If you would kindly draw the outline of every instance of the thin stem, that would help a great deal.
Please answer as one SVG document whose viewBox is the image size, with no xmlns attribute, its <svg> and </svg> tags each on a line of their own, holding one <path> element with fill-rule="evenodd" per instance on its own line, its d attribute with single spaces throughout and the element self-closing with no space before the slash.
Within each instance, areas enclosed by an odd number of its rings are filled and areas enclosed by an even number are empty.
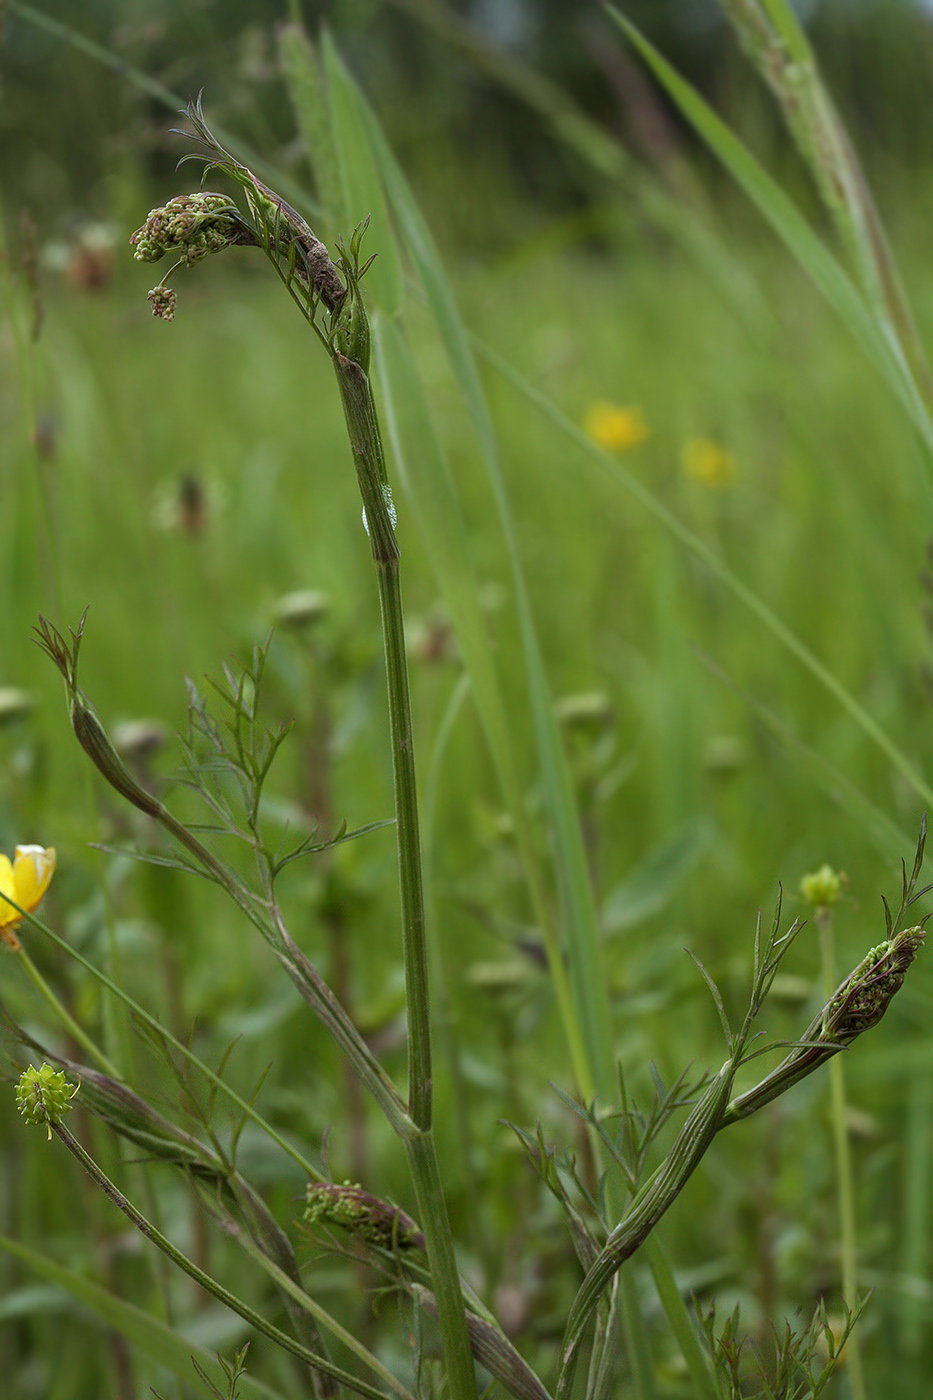
<svg viewBox="0 0 933 1400">
<path fill-rule="evenodd" d="M 103 1070 L 107 1074 L 118 1081 L 123 1082 L 123 1077 L 120 1072 L 82 1028 L 71 1016 L 49 986 L 25 950 L 20 947 L 18 954 L 21 964 L 40 994 L 53 1010 L 75 1042 L 80 1045 Z"/>
<path fill-rule="evenodd" d="M 333 355 L 378 583 L 387 678 L 401 900 L 402 938 L 406 982 L 409 1063 L 409 1119 L 402 1129 L 432 1276 L 451 1400 L 477 1400 L 477 1387 L 458 1269 L 432 1132 L 431 1028 L 421 853 L 410 702 L 399 574 L 399 553 L 376 408 L 368 375 L 369 331 L 355 275 L 350 277 L 351 318 L 345 342 L 355 359 L 334 348 Z"/>
<path fill-rule="evenodd" d="M 395 788 L 397 835 L 406 981 L 409 1058 L 409 1112 L 414 1123 L 422 1131 L 430 1128 L 432 1112 L 432 1064 L 428 968 L 420 836 L 409 691 L 398 561 L 376 561 L 389 698 L 389 712 Z"/>
<path fill-rule="evenodd" d="M 556 1390 L 557 1400 L 568 1400 L 572 1392 L 573 1378 L 587 1325 L 604 1290 L 625 1261 L 631 1257 L 649 1237 L 653 1229 L 675 1200 L 698 1165 L 718 1130 L 727 1105 L 735 1072 L 741 1056 L 742 1046 L 740 1041 L 722 1068 L 694 1107 L 664 1163 L 639 1193 L 625 1217 L 611 1233 L 602 1251 L 588 1272 L 570 1310 L 561 1351 L 561 1367 Z"/>
<path fill-rule="evenodd" d="M 115 790 L 169 832 L 196 860 L 208 877 L 224 889 L 267 942 L 305 1001 L 310 1005 L 382 1109 L 397 1133 L 406 1130 L 408 1122 L 402 1098 L 349 1016 L 315 968 L 290 937 L 277 904 L 269 898 L 262 900 L 244 885 L 238 876 L 169 811 L 165 804 L 142 787 L 123 762 L 101 721 L 77 685 L 77 670 L 84 618 L 69 644 L 57 629 L 40 617 L 39 642 L 63 675 L 68 693 L 72 727 L 79 742 L 97 768 Z"/>
<path fill-rule="evenodd" d="M 313 1180 L 321 1179 L 320 1173 L 308 1159 L 273 1127 L 252 1105 L 244 1099 L 220 1076 L 191 1051 L 190 1047 L 176 1037 L 139 1003 L 132 998 L 117 984 L 33 914 L 26 916 L 29 924 L 47 936 L 58 949 L 76 962 L 143 1024 L 202 1074 L 215 1090 L 226 1096 L 229 1100 L 294 1162 L 301 1172 Z"/>
<path fill-rule="evenodd" d="M 282 1348 L 298 1357 L 321 1372 L 360 1394 L 378 1400 L 385 1400 L 383 1392 L 336 1366 L 326 1358 L 316 1354 L 276 1327 L 197 1266 L 146 1219 L 118 1189 L 62 1123 L 50 1121 L 49 1126 L 105 1194 L 127 1217 L 136 1229 L 160 1249 L 174 1263 L 205 1290 Z"/>
<path fill-rule="evenodd" d="M 437 1157 L 432 1132 L 428 1130 L 414 1134 L 405 1144 L 430 1269 L 432 1285 L 438 1308 L 438 1317 L 451 1396 L 457 1400 L 477 1400 L 478 1393 L 466 1318 L 466 1313 Z"/>
<path fill-rule="evenodd" d="M 842 1285 L 845 1302 L 854 1309 L 857 1305 L 858 1281 L 856 1215 L 851 1152 L 846 1123 L 846 1097 L 844 1064 L 842 1056 L 836 1055 L 829 1063 L 829 1075 L 832 1131 L 838 1178 Z M 836 984 L 834 938 L 832 912 L 828 907 L 816 915 L 819 932 L 823 979 L 827 997 L 831 996 Z M 851 1380 L 852 1400 L 865 1400 L 866 1393 L 860 1345 L 856 1331 L 848 1340 L 846 1348 L 847 1368 Z"/>
<path fill-rule="evenodd" d="M 318 1303 L 303 1290 L 299 1283 L 242 1230 L 227 1218 L 217 1216 L 221 1226 L 274 1282 L 278 1288 L 297 1304 L 301 1310 L 312 1318 L 366 1365 L 392 1390 L 403 1400 L 415 1400 L 410 1392 L 354 1335 L 341 1325 Z"/>
</svg>

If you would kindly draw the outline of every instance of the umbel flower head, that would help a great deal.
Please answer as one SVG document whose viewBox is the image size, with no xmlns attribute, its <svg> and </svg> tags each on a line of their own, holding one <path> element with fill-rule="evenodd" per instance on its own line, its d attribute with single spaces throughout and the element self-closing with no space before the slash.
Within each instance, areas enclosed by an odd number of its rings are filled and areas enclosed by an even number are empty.
<svg viewBox="0 0 933 1400">
<path fill-rule="evenodd" d="M 14 861 L 0 852 L 0 920 L 0 940 L 16 952 L 22 946 L 12 929 L 24 918 L 21 910 L 31 913 L 38 907 L 48 887 L 55 869 L 56 859 L 55 849 L 34 845 L 23 845 L 16 848 Z"/>
<path fill-rule="evenodd" d="M 820 1017 L 820 1035 L 821 1039 L 847 1043 L 879 1023 L 903 983 L 907 972 L 923 943 L 925 935 L 922 926 L 904 930 L 873 948 L 839 987 L 824 1008 Z"/>
<path fill-rule="evenodd" d="M 258 240 L 233 201 L 227 195 L 204 191 L 174 197 L 164 205 L 151 210 L 145 222 L 130 238 L 136 260 L 149 263 L 157 262 L 167 254 L 179 254 L 175 266 L 192 266 L 207 256 L 235 245 L 256 245 Z M 164 281 L 147 293 L 153 316 L 171 322 L 174 318 L 176 293 L 164 285 Z"/>
<path fill-rule="evenodd" d="M 900 988 L 924 941 L 924 929 L 919 925 L 898 932 L 871 950 L 836 990 L 787 1057 L 756 1086 L 733 1099 L 723 1117 L 723 1127 L 748 1116 L 776 1098 L 880 1022 Z"/>
<path fill-rule="evenodd" d="M 243 213 L 229 196 L 204 190 L 177 196 L 150 212 L 144 224 L 130 237 L 136 260 L 154 263 L 170 252 L 179 256 L 174 266 L 192 266 L 208 255 L 235 245 L 261 248 L 275 265 L 288 290 L 313 325 L 319 301 L 333 315 L 339 312 L 348 295 L 338 267 L 299 213 L 218 143 L 203 118 L 200 97 L 189 102 L 185 114 L 193 130 L 175 133 L 194 137 L 201 148 L 181 158 L 203 161 L 205 175 L 215 169 L 242 188 L 248 211 Z M 164 281 L 148 294 L 153 315 L 169 321 L 174 317 L 175 297 L 164 285 Z"/>
<path fill-rule="evenodd" d="M 386 1249 L 424 1248 L 424 1237 L 416 1222 L 404 1212 L 366 1191 L 358 1185 L 348 1182 L 341 1184 L 324 1182 L 308 1184 L 304 1217 L 307 1222 L 339 1226 L 367 1242 Z"/>
<path fill-rule="evenodd" d="M 177 298 L 175 291 L 161 283 L 147 293 L 153 316 L 170 322 L 174 319 L 174 315 Z"/>
<path fill-rule="evenodd" d="M 130 241 L 134 248 L 134 259 L 153 264 L 169 253 L 179 254 L 181 263 L 190 266 L 207 256 L 237 244 L 255 244 L 256 239 L 234 202 L 224 194 L 203 191 L 173 197 L 167 204 L 151 210 L 144 224 L 132 234 Z"/>
</svg>

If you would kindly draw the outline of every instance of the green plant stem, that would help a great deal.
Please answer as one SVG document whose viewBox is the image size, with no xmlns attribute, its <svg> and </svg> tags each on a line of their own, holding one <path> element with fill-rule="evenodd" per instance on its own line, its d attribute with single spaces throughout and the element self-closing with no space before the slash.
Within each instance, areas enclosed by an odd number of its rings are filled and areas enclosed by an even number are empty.
<svg viewBox="0 0 933 1400">
<path fill-rule="evenodd" d="M 40 619 L 41 644 L 63 674 L 67 689 L 72 726 L 79 743 L 111 786 L 132 804 L 162 826 L 193 856 L 208 877 L 222 887 L 265 939 L 307 1004 L 312 1008 L 397 1132 L 403 1131 L 408 1121 L 403 1099 L 351 1019 L 313 965 L 291 938 L 276 902 L 260 899 L 251 893 L 234 872 L 199 840 L 163 803 L 143 788 L 123 763 L 101 721 L 77 685 L 78 657 L 83 630 L 83 620 L 70 645 L 55 628 Z"/>
<path fill-rule="evenodd" d="M 464 1303 L 432 1131 L 431 1030 L 422 869 L 410 703 L 399 573 L 399 550 L 392 521 L 383 450 L 371 384 L 363 366 L 335 350 L 333 357 L 366 519 L 379 590 L 387 678 L 401 900 L 402 936 L 407 998 L 410 1127 L 403 1135 L 432 1276 L 451 1400 L 477 1400 L 476 1378 L 466 1321 Z"/>
<path fill-rule="evenodd" d="M 216 1090 L 225 1096 L 296 1164 L 300 1171 L 314 1181 L 323 1179 L 320 1173 L 309 1160 L 281 1135 L 252 1105 L 244 1099 L 213 1070 L 153 1017 L 151 1013 L 73 948 L 47 925 L 34 915 L 27 915 L 29 925 L 46 935 L 59 950 L 77 963 L 137 1019 L 189 1064 L 195 1067 Z"/>
<path fill-rule="evenodd" d="M 45 980 L 25 950 L 21 947 L 18 953 L 20 962 L 36 988 L 55 1013 L 71 1036 L 109 1076 L 121 1082 L 123 1078 L 119 1071 L 67 1011 Z"/>
<path fill-rule="evenodd" d="M 428 966 L 421 854 L 411 714 L 398 560 L 376 561 L 387 676 L 395 794 L 403 937 L 405 942 L 405 963 L 409 1049 L 409 1111 L 415 1125 L 422 1131 L 431 1128 L 432 1106 L 432 1068 Z"/>
<path fill-rule="evenodd" d="M 853 1308 L 857 1307 L 858 1276 L 855 1197 L 851 1153 L 846 1123 L 846 1095 L 843 1057 L 836 1055 L 829 1063 L 829 1075 L 832 1131 L 839 1187 L 839 1205 L 842 1287 L 846 1303 Z M 819 929 L 822 970 L 826 996 L 831 996 L 836 983 L 834 938 L 831 911 L 827 908 L 818 914 L 816 920 Z M 858 1335 L 855 1331 L 848 1340 L 846 1348 L 847 1368 L 850 1379 L 853 1400 L 866 1400 L 864 1373 Z"/>
<path fill-rule="evenodd" d="M 402 1400 L 415 1400 L 410 1392 L 353 1334 L 343 1327 L 318 1303 L 302 1289 L 299 1282 L 229 1218 L 218 1214 L 217 1219 L 224 1230 L 275 1283 L 277 1287 L 303 1311 L 366 1365 Z"/>
<path fill-rule="evenodd" d="M 475 1400 L 478 1394 L 462 1291 L 432 1131 L 414 1133 L 405 1144 L 432 1280 L 451 1396 L 468 1396 Z"/>
<path fill-rule="evenodd" d="M 668 1156 L 657 1172 L 639 1193 L 625 1217 L 610 1235 L 602 1251 L 588 1272 L 570 1310 L 561 1351 L 561 1368 L 555 1393 L 558 1400 L 569 1400 L 578 1357 L 587 1326 L 603 1292 L 623 1263 L 633 1255 L 649 1237 L 653 1229 L 672 1204 L 698 1165 L 716 1134 L 727 1106 L 736 1069 L 741 1057 L 741 1040 L 693 1109 Z"/>
<path fill-rule="evenodd" d="M 314 1368 L 360 1394 L 376 1400 L 384 1400 L 384 1393 L 309 1350 L 286 1333 L 276 1327 L 197 1266 L 146 1219 L 118 1189 L 62 1123 L 50 1122 L 49 1126 L 109 1199 L 124 1213 L 138 1231 L 159 1248 L 167 1257 L 205 1290 L 282 1348 L 303 1360 Z"/>
</svg>

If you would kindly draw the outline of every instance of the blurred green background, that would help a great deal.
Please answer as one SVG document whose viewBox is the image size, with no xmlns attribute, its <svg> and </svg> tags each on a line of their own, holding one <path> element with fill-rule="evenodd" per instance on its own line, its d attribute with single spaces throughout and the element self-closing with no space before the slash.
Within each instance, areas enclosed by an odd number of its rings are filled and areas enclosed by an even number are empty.
<svg viewBox="0 0 933 1400">
<path fill-rule="evenodd" d="M 81 677 L 105 721 L 119 730 L 147 782 L 164 783 L 177 765 L 187 690 L 276 628 L 265 699 L 269 722 L 296 721 L 276 771 L 277 819 L 316 814 L 328 830 L 387 818 L 392 800 L 376 597 L 336 389 L 326 360 L 259 260 L 240 252 L 175 277 L 180 309 L 171 326 L 149 317 L 150 270 L 133 263 L 127 239 L 153 205 L 196 184 L 170 111 L 128 68 L 186 98 L 202 89 L 207 120 L 302 188 L 315 226 L 315 188 L 279 71 L 274 35 L 285 3 L 49 3 L 41 14 L 81 32 L 85 46 L 9 4 L 0 59 L 0 172 L 6 247 L 0 353 L 0 696 L 0 849 L 31 841 L 57 847 L 59 868 L 43 914 L 87 956 L 105 962 L 113 928 L 126 987 L 212 1062 L 239 1036 L 227 1073 L 245 1094 L 271 1059 L 262 1111 L 326 1156 L 335 1179 L 350 1175 L 412 1209 L 397 1146 L 366 1105 L 355 1105 L 329 1044 L 230 907 L 191 880 L 97 852 L 90 843 L 145 844 L 153 836 L 100 785 L 72 739 L 57 677 L 30 637 L 38 613 L 72 627 L 89 607 Z M 577 425 L 601 401 L 641 415 L 647 434 L 617 448 L 619 466 L 708 543 L 886 730 L 922 774 L 930 769 L 931 462 L 856 346 L 655 89 L 596 5 L 336 2 L 300 8 L 310 33 L 325 23 L 373 105 L 443 250 L 466 323 Z M 564 728 L 603 928 L 620 1060 L 635 1093 L 651 1097 L 650 1063 L 666 1078 L 723 1059 L 716 1015 L 684 947 L 716 976 L 732 1011 L 743 1006 L 757 909 L 770 913 L 780 885 L 792 918 L 801 876 L 828 860 L 849 879 L 836 924 L 840 979 L 884 933 L 881 896 L 897 905 L 901 856 L 911 860 L 923 803 L 822 686 L 648 511 L 502 378 L 484 370 L 544 657 Z M 434 915 L 443 948 L 442 1045 L 438 1131 L 463 1258 L 486 1296 L 513 1301 L 519 1345 L 546 1369 L 577 1278 L 561 1223 L 500 1119 L 580 1146 L 580 1128 L 547 1083 L 570 1087 L 568 1062 L 502 801 L 470 703 L 458 704 L 459 664 L 426 554 L 400 500 L 400 532 Z M 726 1309 L 739 1300 L 750 1333 L 839 1297 L 838 1222 L 826 1083 L 818 1077 L 720 1143 L 660 1230 L 683 1284 Z M 932 975 L 922 959 L 883 1025 L 846 1057 L 864 1289 L 875 1291 L 861 1328 L 871 1384 L 923 1397 L 933 1359 L 929 1198 Z M 933 20 L 923 8 L 891 2 L 809 5 L 809 32 L 878 196 L 926 343 L 933 311 L 929 89 Z M 388 829 L 289 872 L 282 889 L 293 931 L 397 1071 L 404 1055 L 393 836 Z M 18 1397 L 136 1394 L 161 1380 L 55 1289 L 4 1257 L 0 1365 Z M 467 521 L 532 813 L 541 806 L 519 668 L 509 560 L 470 426 L 430 320 L 412 297 L 404 312 Z M 23 1132 L 8 1092 L 0 1105 L 3 1232 L 92 1270 L 129 1296 L 146 1281 L 128 1240 L 45 1143 Z M 712 4 L 643 0 L 625 10 L 742 134 L 829 237 L 816 197 L 771 105 Z M 804 933 L 769 1012 L 770 1036 L 799 1035 L 820 998 L 819 947 Z M 554 130 L 559 93 L 617 145 L 612 180 Z M 286 1224 L 304 1185 L 247 1132 L 241 1156 Z M 38 943 L 32 953 L 81 1021 L 108 1021 L 94 984 Z M 1 994 L 18 1021 L 59 1044 L 9 956 Z M 645 1282 L 662 1395 L 689 1395 Z M 333 1263 L 319 1288 L 361 1330 L 374 1326 L 345 1296 L 349 1271 Z M 203 1308 L 197 1336 L 215 1349 L 239 1337 L 224 1314 Z M 281 622 L 283 594 L 321 593 L 315 621 Z M 142 1046 L 139 1073 L 168 1102 L 178 1090 Z M 182 1233 L 200 1228 L 169 1184 L 167 1212 Z M 211 1259 L 242 1270 L 227 1243 L 211 1241 Z M 257 1347 L 250 1368 L 282 1379 Z"/>
</svg>

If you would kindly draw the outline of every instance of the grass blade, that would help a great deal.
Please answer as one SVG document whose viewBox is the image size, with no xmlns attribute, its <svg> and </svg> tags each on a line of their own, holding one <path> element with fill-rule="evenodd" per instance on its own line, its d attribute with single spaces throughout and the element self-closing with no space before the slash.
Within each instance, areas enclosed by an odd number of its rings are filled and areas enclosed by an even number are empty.
<svg viewBox="0 0 933 1400">
<path fill-rule="evenodd" d="M 324 71 L 326 75 L 332 129 L 339 164 L 343 201 L 341 221 L 345 235 L 364 218 L 369 218 L 368 246 L 378 254 L 366 277 L 366 289 L 380 309 L 390 317 L 399 313 L 403 300 L 403 280 L 395 239 L 389 220 L 385 197 L 360 108 L 357 89 L 329 34 L 325 32 L 322 47 Z"/>
<path fill-rule="evenodd" d="M 170 1370 L 186 1386 L 200 1388 L 192 1363 L 192 1357 L 219 1388 L 224 1382 L 223 1372 L 214 1355 L 176 1332 L 163 1321 L 110 1292 L 86 1277 L 17 1241 L 0 1236 L 0 1248 L 66 1292 L 127 1340 L 133 1348 L 156 1364 Z M 287 1400 L 281 1393 L 247 1375 L 240 1379 L 240 1392 L 244 1400 Z"/>
<path fill-rule="evenodd" d="M 794 204 L 737 137 L 638 30 L 609 6 L 608 10 L 674 102 L 761 213 L 847 327 L 907 411 L 927 447 L 933 452 L 933 427 L 902 350 L 895 340 L 884 335 L 854 283 L 820 240 Z"/>
<path fill-rule="evenodd" d="M 420 278 L 469 415 L 490 478 L 512 570 L 528 689 L 547 809 L 555 847 L 563 918 L 567 931 L 566 947 L 577 1032 L 586 1045 L 586 1064 L 574 1066 L 581 1092 L 588 1098 L 594 1092 L 613 1093 L 614 1073 L 608 1010 L 598 940 L 596 916 L 573 794 L 525 585 L 495 435 L 466 332 L 434 242 L 377 123 L 361 95 L 357 95 L 390 204 Z"/>
<path fill-rule="evenodd" d="M 318 54 L 303 28 L 298 24 L 286 22 L 277 31 L 277 42 L 279 60 L 296 123 L 308 157 L 321 210 L 324 231 L 317 229 L 323 241 L 325 230 L 330 238 L 345 220 L 341 174 L 336 154 L 327 89 Z"/>
<path fill-rule="evenodd" d="M 531 402 L 588 456 L 596 462 L 663 525 L 688 551 L 695 555 L 730 592 L 761 621 L 780 643 L 835 699 L 928 808 L 933 801 L 933 790 L 923 775 L 852 694 L 761 598 L 724 564 L 715 551 L 632 474 L 600 447 L 518 371 L 489 346 L 476 342 L 482 356 L 527 399 Z"/>
<path fill-rule="evenodd" d="M 583 1042 L 576 1025 L 560 948 L 547 919 L 546 903 L 519 776 L 516 768 L 499 678 L 495 667 L 459 507 L 449 471 L 434 429 L 417 372 L 402 330 L 380 318 L 375 325 L 376 366 L 386 413 L 387 430 L 402 483 L 447 605 L 503 794 L 511 812 L 528 879 L 539 908 L 556 994 L 568 1036 L 575 1070 L 586 1071 Z"/>
</svg>

